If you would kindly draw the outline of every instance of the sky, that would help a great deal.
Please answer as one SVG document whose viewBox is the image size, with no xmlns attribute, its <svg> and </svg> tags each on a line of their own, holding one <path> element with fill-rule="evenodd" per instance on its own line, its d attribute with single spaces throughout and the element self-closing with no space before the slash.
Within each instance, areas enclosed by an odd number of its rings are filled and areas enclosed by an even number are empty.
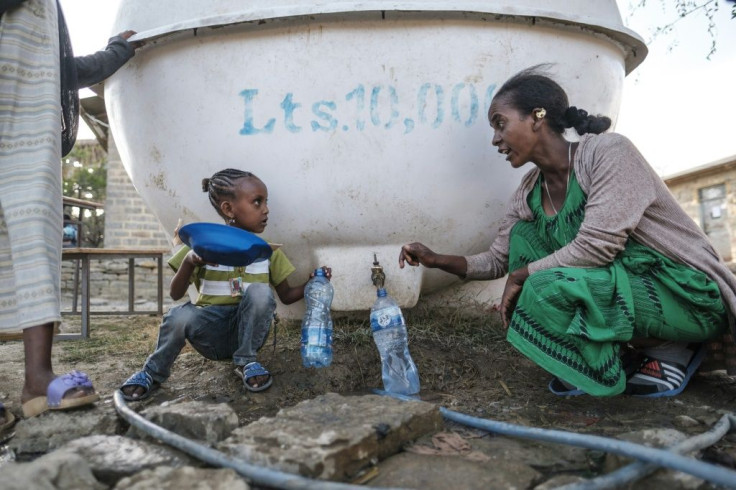
<svg viewBox="0 0 736 490">
<path fill-rule="evenodd" d="M 659 36 L 649 43 L 652 26 L 665 24 L 677 18 L 671 0 L 647 0 L 646 8 L 629 17 L 627 7 L 629 0 L 617 0 L 625 24 L 638 33 L 647 43 L 650 52 L 644 62 L 625 78 L 622 105 L 616 130 L 630 138 L 660 175 L 666 176 L 728 157 L 736 156 L 736 138 L 734 134 L 736 111 L 736 95 L 734 91 L 734 79 L 736 75 L 736 19 L 731 20 L 732 2 L 718 0 L 719 8 L 716 15 L 716 52 L 707 60 L 712 40 L 708 33 L 708 25 L 704 14 L 695 13 L 679 21 L 670 34 Z"/>
<path fill-rule="evenodd" d="M 731 20 L 731 2 L 718 0 L 715 35 L 717 51 L 708 59 L 712 39 L 708 33 L 707 18 L 698 11 L 677 22 L 670 33 L 652 38 L 653 29 L 677 19 L 673 0 L 646 0 L 645 6 L 631 13 L 630 6 L 640 0 L 616 0 L 625 25 L 635 31 L 647 42 L 649 53 L 644 62 L 626 77 L 616 131 L 630 138 L 661 176 L 666 176 L 736 155 L 736 138 L 734 134 L 736 111 L 736 98 L 733 81 L 736 75 L 736 19 Z M 89 54 L 103 48 L 111 34 L 112 25 L 120 0 L 61 0 L 76 56 Z M 79 134 L 79 139 L 92 138 L 92 133 L 82 123 Z"/>
</svg>

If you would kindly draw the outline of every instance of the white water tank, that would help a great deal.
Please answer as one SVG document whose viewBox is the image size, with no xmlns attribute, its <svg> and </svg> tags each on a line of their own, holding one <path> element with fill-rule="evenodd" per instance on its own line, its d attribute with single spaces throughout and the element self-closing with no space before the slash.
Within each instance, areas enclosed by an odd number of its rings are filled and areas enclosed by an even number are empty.
<svg viewBox="0 0 736 490">
<path fill-rule="evenodd" d="M 149 44 L 106 83 L 105 98 L 114 138 L 132 182 L 167 230 L 172 233 L 178 220 L 221 222 L 201 189 L 201 179 L 229 166 L 254 172 L 269 186 L 270 219 L 263 238 L 281 244 L 298 269 L 290 283 L 302 282 L 314 267 L 325 264 L 332 266 L 336 310 L 363 310 L 373 303 L 376 294 L 369 278 L 374 252 L 386 270 L 388 291 L 404 306 L 414 306 L 420 294 L 445 289 L 458 281 L 451 275 L 422 268 L 397 269 L 400 245 L 419 240 L 437 251 L 464 255 L 488 249 L 507 201 L 527 167 L 513 171 L 492 146 L 486 112 L 495 89 L 518 70 L 540 63 L 556 63 L 551 71 L 567 91 L 573 105 L 617 119 L 624 76 L 642 62 L 647 50 L 641 39 L 622 24 L 615 0 L 353 1 L 255 0 L 122 0 L 113 32 L 132 29 Z"/>
</svg>

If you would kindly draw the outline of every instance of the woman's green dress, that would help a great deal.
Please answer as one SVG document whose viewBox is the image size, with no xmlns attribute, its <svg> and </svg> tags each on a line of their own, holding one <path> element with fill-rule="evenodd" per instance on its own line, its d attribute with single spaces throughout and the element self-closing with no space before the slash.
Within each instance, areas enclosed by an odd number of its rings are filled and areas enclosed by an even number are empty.
<svg viewBox="0 0 736 490">
<path fill-rule="evenodd" d="M 630 238 L 624 250 L 607 266 L 592 268 L 553 268 L 534 273 L 527 279 L 512 316 L 507 338 L 520 351 L 550 373 L 592 395 L 607 396 L 619 394 L 625 390 L 626 377 L 620 358 L 621 346 L 632 339 L 645 337 L 669 340 L 702 342 L 723 332 L 727 324 L 727 317 L 717 284 L 701 272 L 676 262 Z M 542 206 L 542 175 L 527 198 L 535 220 L 518 222 L 511 231 L 509 269 L 513 271 L 562 248 L 575 237 L 583 221 L 587 199 L 573 173 L 564 205 L 555 216 L 546 216 Z"/>
</svg>

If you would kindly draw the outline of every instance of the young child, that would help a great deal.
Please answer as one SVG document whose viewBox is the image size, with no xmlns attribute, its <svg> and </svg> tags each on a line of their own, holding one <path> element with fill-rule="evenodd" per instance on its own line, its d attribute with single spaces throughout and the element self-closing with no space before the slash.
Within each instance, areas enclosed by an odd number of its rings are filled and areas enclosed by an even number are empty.
<svg viewBox="0 0 736 490">
<path fill-rule="evenodd" d="M 187 340 L 203 356 L 212 360 L 232 358 L 247 390 L 254 392 L 265 390 L 273 383 L 270 372 L 256 361 L 256 352 L 264 343 L 269 331 L 276 305 L 269 283 L 273 286 L 281 302 L 288 305 L 304 298 L 304 285 L 291 287 L 286 279 L 295 269 L 281 249 L 273 252 L 270 260 L 257 262 L 245 267 L 220 266 L 206 263 L 189 247 L 184 246 L 167 262 L 176 272 L 170 284 L 170 296 L 176 301 L 186 294 L 190 282 L 194 284 L 199 293 L 196 303 L 187 302 L 171 308 L 163 318 L 155 351 L 147 359 L 142 370 L 131 376 L 121 387 L 124 399 L 134 401 L 145 399 L 169 377 L 171 367 Z M 267 225 L 269 211 L 267 203 L 269 193 L 264 183 L 252 173 L 234 169 L 225 169 L 202 181 L 203 191 L 208 193 L 210 202 L 227 224 L 255 233 L 262 233 Z M 331 278 L 331 269 L 324 267 L 327 277 Z"/>
</svg>

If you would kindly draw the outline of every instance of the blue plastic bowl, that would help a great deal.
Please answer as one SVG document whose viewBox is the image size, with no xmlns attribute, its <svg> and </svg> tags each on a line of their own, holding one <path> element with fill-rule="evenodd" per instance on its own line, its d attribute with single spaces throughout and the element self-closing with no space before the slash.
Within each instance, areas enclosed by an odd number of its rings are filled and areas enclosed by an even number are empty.
<svg viewBox="0 0 736 490">
<path fill-rule="evenodd" d="M 272 253 L 272 249 L 268 243 L 253 233 L 234 227 L 213 223 L 199 222 L 185 225 L 180 228 L 178 234 L 180 239 L 205 261 L 219 265 L 236 266 L 246 266 L 256 261 L 268 259 Z"/>
</svg>

